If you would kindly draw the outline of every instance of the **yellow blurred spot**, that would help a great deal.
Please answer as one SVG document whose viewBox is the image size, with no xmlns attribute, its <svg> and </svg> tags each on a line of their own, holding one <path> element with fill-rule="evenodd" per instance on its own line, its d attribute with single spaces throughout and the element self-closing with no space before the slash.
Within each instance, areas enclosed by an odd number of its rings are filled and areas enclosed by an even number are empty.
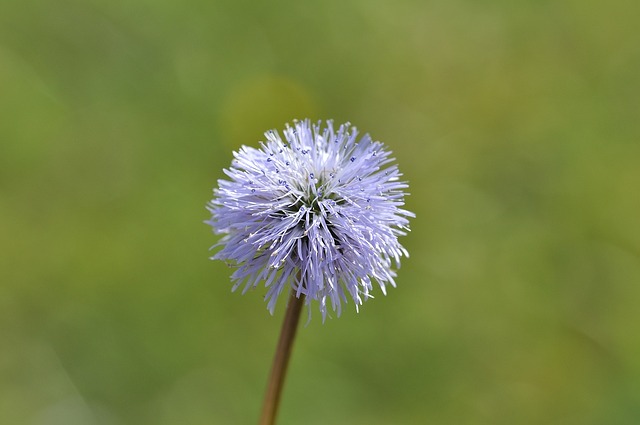
<svg viewBox="0 0 640 425">
<path fill-rule="evenodd" d="M 246 81 L 231 89 L 230 93 L 224 103 L 220 118 L 220 125 L 225 139 L 224 143 L 234 150 L 243 144 L 255 146 L 259 140 L 264 140 L 263 133 L 271 128 L 281 130 L 286 122 L 291 122 L 295 119 L 315 118 L 316 110 L 315 102 L 306 88 L 288 78 L 268 75 Z"/>
</svg>

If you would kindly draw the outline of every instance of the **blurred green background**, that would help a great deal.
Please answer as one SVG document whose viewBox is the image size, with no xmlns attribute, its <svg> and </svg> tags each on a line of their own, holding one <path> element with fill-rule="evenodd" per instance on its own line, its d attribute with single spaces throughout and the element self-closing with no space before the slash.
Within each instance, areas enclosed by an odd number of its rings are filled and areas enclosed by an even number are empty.
<svg viewBox="0 0 640 425">
<path fill-rule="evenodd" d="M 274 318 L 268 314 L 261 289 L 244 296 L 230 293 L 229 271 L 224 264 L 207 260 L 216 238 L 204 223 L 211 191 L 240 144 L 257 145 L 264 131 L 304 117 L 350 121 L 391 148 L 411 186 L 407 206 L 418 215 L 403 242 L 411 253 L 399 273 L 398 288 L 369 302 L 356 315 L 352 304 L 342 316 L 322 324 L 317 309 L 309 326 L 301 327 L 281 408 L 280 424 L 640 424 L 640 61 L 639 2 L 629 1 L 353 1 L 298 2 L 188 1 L 11 0 L 0 5 L 0 423 L 48 425 L 255 424 L 283 313 L 282 301 Z"/>
</svg>

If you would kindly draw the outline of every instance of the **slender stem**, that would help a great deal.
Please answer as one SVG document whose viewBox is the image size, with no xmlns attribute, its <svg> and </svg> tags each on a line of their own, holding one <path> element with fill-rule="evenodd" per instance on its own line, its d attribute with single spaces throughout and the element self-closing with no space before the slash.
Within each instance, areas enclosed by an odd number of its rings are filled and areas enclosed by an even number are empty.
<svg viewBox="0 0 640 425">
<path fill-rule="evenodd" d="M 291 352 L 296 333 L 297 327 L 304 302 L 304 295 L 296 298 L 296 292 L 292 289 L 280 335 L 270 375 L 264 400 L 263 408 L 259 424 L 262 425 L 274 425 L 279 405 L 279 401 L 283 386 Z"/>
</svg>

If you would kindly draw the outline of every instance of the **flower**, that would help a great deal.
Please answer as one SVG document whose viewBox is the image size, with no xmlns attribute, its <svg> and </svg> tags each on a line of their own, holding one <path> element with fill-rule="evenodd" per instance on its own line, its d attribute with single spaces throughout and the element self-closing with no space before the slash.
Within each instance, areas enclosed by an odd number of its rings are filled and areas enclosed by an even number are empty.
<svg viewBox="0 0 640 425">
<path fill-rule="evenodd" d="M 259 149 L 243 146 L 236 152 L 230 168 L 223 170 L 230 180 L 219 180 L 213 199 L 207 206 L 213 217 L 205 223 L 212 226 L 215 233 L 224 235 L 216 247 L 223 247 L 211 258 L 223 260 L 236 269 L 232 275 L 233 291 L 243 285 L 243 293 L 263 282 L 268 289 L 265 298 L 272 315 L 278 297 L 285 289 L 292 288 L 298 297 L 305 295 L 307 304 L 316 299 L 325 320 L 328 302 L 339 317 L 348 294 L 358 308 L 371 295 L 374 280 L 386 296 L 386 284 L 395 286 L 393 265 L 400 268 L 400 257 L 409 255 L 397 239 L 408 231 L 408 218 L 415 215 L 403 209 L 406 183 L 399 180 L 401 175 L 389 152 L 381 142 L 375 141 L 367 134 L 358 139 L 358 130 L 346 122 L 335 131 L 332 122 L 312 124 L 309 119 L 285 126 L 283 141 L 276 129 L 265 132 L 266 142 L 261 142 Z"/>
</svg>

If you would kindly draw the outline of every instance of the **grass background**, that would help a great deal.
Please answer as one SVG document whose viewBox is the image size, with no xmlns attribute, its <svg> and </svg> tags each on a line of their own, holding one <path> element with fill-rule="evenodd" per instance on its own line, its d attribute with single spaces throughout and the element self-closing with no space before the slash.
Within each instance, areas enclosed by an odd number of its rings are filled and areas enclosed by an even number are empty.
<svg viewBox="0 0 640 425">
<path fill-rule="evenodd" d="M 264 131 L 303 117 L 351 122 L 392 148 L 411 187 L 407 207 L 418 214 L 404 243 L 411 253 L 399 273 L 398 288 L 365 304 L 358 315 L 349 307 L 341 318 L 321 323 L 319 314 L 299 334 L 280 415 L 280 424 L 636 424 L 640 422 L 640 42 L 638 2 L 628 1 L 329 1 L 321 2 L 176 1 L 29 0 L 0 3 L 0 423 L 50 425 L 255 424 L 283 312 L 281 303 L 274 318 L 267 313 L 260 289 L 245 296 L 230 293 L 229 269 L 208 259 L 208 248 L 217 240 L 203 222 L 211 190 L 240 144 L 256 145 Z"/>
</svg>

